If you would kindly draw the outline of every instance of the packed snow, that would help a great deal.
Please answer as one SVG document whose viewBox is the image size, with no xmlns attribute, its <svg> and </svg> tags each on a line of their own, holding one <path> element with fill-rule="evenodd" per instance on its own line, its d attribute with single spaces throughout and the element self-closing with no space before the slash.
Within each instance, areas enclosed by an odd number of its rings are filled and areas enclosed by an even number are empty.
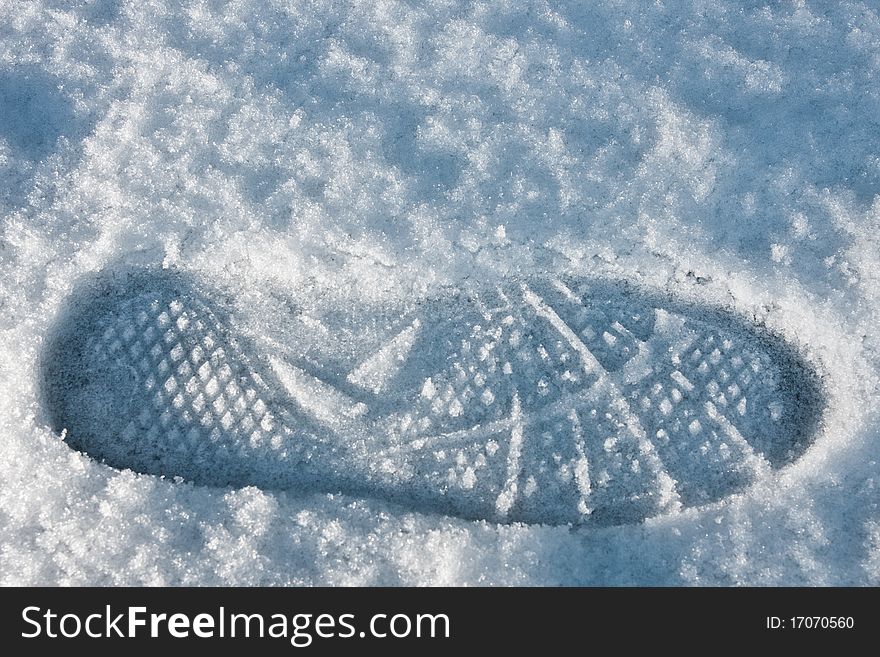
<svg viewBox="0 0 880 657">
<path fill-rule="evenodd" d="M 0 354 L 0 421 L 5 442 L 0 474 L 0 580 L 3 584 L 706 585 L 875 585 L 880 583 L 880 493 L 878 489 L 880 369 L 880 11 L 873 2 L 501 2 L 357 2 L 274 0 L 0 1 Z M 356 442 L 366 406 L 336 404 L 347 384 L 384 400 L 387 376 L 429 321 L 395 325 L 394 309 L 430 306 L 439 290 L 544 278 L 600 281 L 663 303 L 735 319 L 742 332 L 771 337 L 819 381 L 805 413 L 818 420 L 785 428 L 806 451 L 701 505 L 666 504 L 625 522 L 541 523 L 542 513 L 507 520 L 491 514 L 447 513 L 366 487 L 339 492 L 274 485 L 260 478 L 231 482 L 150 473 L 134 456 L 101 462 L 56 423 L 49 363 L 57 335 L 76 330 L 105 302 L 80 293 L 104 271 L 142 269 L 180 271 L 219 290 L 241 329 L 292 388 L 307 376 L 287 363 L 298 356 L 352 357 L 339 386 L 320 386 L 309 376 L 304 404 Z M 443 393 L 437 378 L 411 388 L 428 407 Z M 684 430 L 702 436 L 721 411 L 712 406 Z M 401 468 L 375 460 L 390 491 L 405 477 Z M 525 435 L 515 422 L 500 449 L 518 453 Z M 484 387 L 474 404 L 506 404 L 498 388 Z M 480 489 L 479 473 L 462 461 L 462 485 Z M 698 492 L 712 487 L 691 473 L 674 482 Z M 469 417 L 465 405 L 445 406 L 450 426 Z M 114 408 L 106 407 L 108 431 L 97 438 L 115 446 Z M 512 507 L 514 487 L 492 498 L 499 513 Z M 559 307 L 525 295 L 539 316 Z M 682 390 L 694 385 L 681 367 L 672 376 Z M 316 440 L 339 438 L 317 429 Z"/>
</svg>

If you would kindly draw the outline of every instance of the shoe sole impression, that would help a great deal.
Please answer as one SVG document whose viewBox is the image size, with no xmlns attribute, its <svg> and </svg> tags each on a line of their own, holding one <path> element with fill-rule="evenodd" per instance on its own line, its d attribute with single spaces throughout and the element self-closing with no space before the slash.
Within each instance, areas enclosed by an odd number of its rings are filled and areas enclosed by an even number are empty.
<svg viewBox="0 0 880 657">
<path fill-rule="evenodd" d="M 542 278 L 458 287 L 380 318 L 366 318 L 360 330 L 373 336 L 370 348 L 357 347 L 345 358 L 317 344 L 315 334 L 337 331 L 338 342 L 357 331 L 326 318 L 298 318 L 282 342 L 269 349 L 247 335 L 230 299 L 184 272 L 152 268 L 103 273 L 74 293 L 49 336 L 43 357 L 42 391 L 51 426 L 73 447 L 116 468 L 183 479 L 206 486 L 252 486 L 301 492 L 334 492 L 383 499 L 415 510 L 497 522 L 626 524 L 667 512 L 720 500 L 796 460 L 811 443 L 824 404 L 817 376 L 783 340 L 724 311 L 684 305 L 626 286 L 597 281 Z"/>
</svg>

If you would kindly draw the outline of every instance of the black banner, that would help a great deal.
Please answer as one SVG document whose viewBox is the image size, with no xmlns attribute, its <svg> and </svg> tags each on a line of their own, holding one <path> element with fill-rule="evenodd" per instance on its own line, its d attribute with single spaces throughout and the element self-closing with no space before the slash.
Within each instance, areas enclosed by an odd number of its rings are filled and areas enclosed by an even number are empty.
<svg viewBox="0 0 880 657">
<path fill-rule="evenodd" d="M 130 646 L 187 651 L 195 647 L 216 647 L 221 642 L 241 648 L 251 644 L 262 654 L 309 653 L 358 649 L 433 652 L 453 649 L 532 650 L 572 648 L 585 654 L 606 645 L 626 650 L 638 646 L 676 651 L 686 647 L 711 651 L 722 648 L 801 644 L 841 647 L 872 644 L 880 635 L 876 618 L 880 600 L 879 589 L 286 589 L 279 588 L 165 589 L 9 589 L 2 589 L 2 644 L 24 650 L 33 647 L 81 647 L 98 654 L 116 652 Z"/>
</svg>

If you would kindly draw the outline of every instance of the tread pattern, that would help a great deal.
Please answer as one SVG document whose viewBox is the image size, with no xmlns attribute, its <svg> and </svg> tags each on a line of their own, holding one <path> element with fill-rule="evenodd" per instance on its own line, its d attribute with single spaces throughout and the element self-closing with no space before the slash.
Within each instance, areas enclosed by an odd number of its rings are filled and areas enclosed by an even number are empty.
<svg viewBox="0 0 880 657">
<path fill-rule="evenodd" d="M 236 338 L 209 292 L 183 278 L 153 273 L 136 275 L 73 318 L 45 375 L 56 429 L 68 431 L 70 444 L 113 465 L 215 485 L 246 484 L 353 491 L 469 518 L 559 524 L 592 521 L 604 524 L 634 523 L 659 513 L 716 500 L 744 488 L 782 463 L 777 455 L 797 451 L 804 427 L 795 425 L 809 377 L 793 378 L 789 355 L 780 347 L 711 311 L 669 308 L 643 294 L 594 284 L 542 280 L 463 290 L 419 307 L 400 318 L 379 349 L 337 376 L 349 389 L 333 388 L 293 367 L 286 378 Z"/>
</svg>

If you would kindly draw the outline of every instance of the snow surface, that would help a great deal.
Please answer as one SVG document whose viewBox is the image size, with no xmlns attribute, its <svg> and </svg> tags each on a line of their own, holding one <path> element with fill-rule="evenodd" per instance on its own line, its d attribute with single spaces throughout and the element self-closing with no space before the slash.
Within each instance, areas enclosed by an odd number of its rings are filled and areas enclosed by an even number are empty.
<svg viewBox="0 0 880 657">
<path fill-rule="evenodd" d="M 1 2 L 0 7 L 0 335 L 0 416 L 5 453 L 0 468 L 0 573 L 7 584 L 880 584 L 880 417 L 880 247 L 880 11 L 874 2 L 742 2 L 466 3 L 101 0 Z M 280 315 L 262 292 L 270 286 L 356 314 L 465 280 L 552 273 L 620 279 L 691 302 L 723 307 L 786 338 L 822 376 L 827 405 L 812 447 L 794 464 L 717 504 L 616 527 L 503 525 L 418 513 L 372 498 L 209 487 L 111 469 L 72 449 L 51 430 L 38 385 L 43 344 L 79 280 L 118 262 L 181 267 L 222 284 L 269 328 Z"/>
</svg>

